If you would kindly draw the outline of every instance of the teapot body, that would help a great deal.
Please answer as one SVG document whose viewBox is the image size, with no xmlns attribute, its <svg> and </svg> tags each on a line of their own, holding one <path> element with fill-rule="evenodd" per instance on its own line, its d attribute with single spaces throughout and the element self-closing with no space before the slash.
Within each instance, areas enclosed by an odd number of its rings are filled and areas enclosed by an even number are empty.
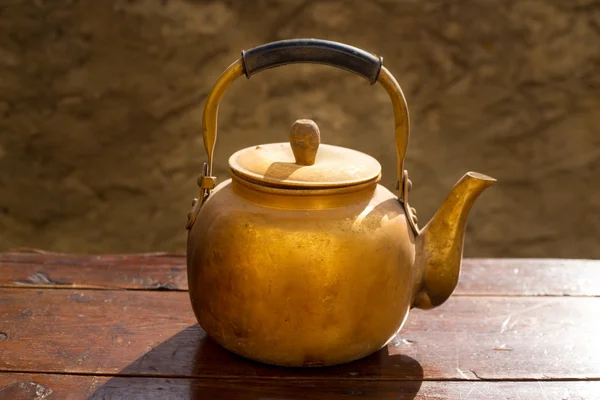
<svg viewBox="0 0 600 400">
<path fill-rule="evenodd" d="M 197 182 L 201 190 L 188 215 L 186 227 L 189 231 L 187 249 L 189 294 L 195 315 L 207 334 L 224 347 L 244 357 L 267 363 L 286 366 L 321 366 L 341 364 L 369 355 L 386 345 L 401 328 L 411 307 L 430 309 L 441 305 L 450 297 L 458 282 L 468 213 L 478 196 L 496 181 L 492 177 L 469 171 L 454 187 L 432 219 L 420 230 L 415 209 L 410 206 L 408 197 L 412 184 L 404 165 L 409 136 L 409 117 L 405 98 L 397 81 L 382 63 L 382 58 L 348 45 L 316 39 L 297 39 L 269 43 L 246 51 L 221 74 L 208 95 L 203 111 L 202 132 L 207 158 Z M 265 69 L 301 62 L 321 63 L 345 69 L 383 87 L 390 97 L 393 112 L 398 181 L 397 196 L 378 184 L 382 166 L 370 156 L 350 149 L 320 144 L 320 131 L 314 121 L 299 118 L 292 126 L 289 143 L 274 143 L 254 146 L 238 151 L 229 158 L 231 179 L 215 187 L 216 177 L 212 176 L 217 135 L 217 115 L 220 101 L 228 87 L 241 76 L 249 77 Z"/>
<path fill-rule="evenodd" d="M 198 215 L 198 221 L 189 232 L 187 249 L 189 292 L 194 311 L 200 324 L 210 337 L 227 349 L 244 357 L 271 364 L 290 366 L 320 366 L 341 364 L 369 355 L 386 345 L 400 329 L 412 304 L 419 278 L 413 268 L 415 257 L 415 237 L 409 226 L 403 207 L 394 194 L 376 183 L 362 187 L 333 191 L 321 190 L 316 194 L 273 188 L 257 188 L 251 183 L 235 177 L 218 186 L 204 203 Z"/>
</svg>

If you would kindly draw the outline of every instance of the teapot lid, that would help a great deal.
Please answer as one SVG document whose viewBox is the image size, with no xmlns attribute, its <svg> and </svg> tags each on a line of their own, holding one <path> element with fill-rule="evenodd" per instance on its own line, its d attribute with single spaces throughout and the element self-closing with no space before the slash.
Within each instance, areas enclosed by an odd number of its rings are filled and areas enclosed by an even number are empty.
<svg viewBox="0 0 600 400">
<path fill-rule="evenodd" d="M 313 120 L 301 119 L 294 123 L 291 130 L 289 143 L 274 143 L 255 146 L 240 150 L 232 155 L 229 160 L 229 165 L 233 173 L 247 180 L 267 186 L 294 189 L 305 189 L 334 188 L 352 186 L 378 180 L 381 173 L 381 166 L 375 158 L 358 151 L 332 145 L 320 144 L 320 135 L 319 128 Z"/>
</svg>

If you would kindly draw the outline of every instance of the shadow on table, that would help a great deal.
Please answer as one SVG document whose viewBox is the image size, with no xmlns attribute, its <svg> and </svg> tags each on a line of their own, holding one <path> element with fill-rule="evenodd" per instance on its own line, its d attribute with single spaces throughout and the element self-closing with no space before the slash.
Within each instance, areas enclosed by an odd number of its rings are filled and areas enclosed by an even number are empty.
<svg viewBox="0 0 600 400">
<path fill-rule="evenodd" d="M 327 399 L 369 398 L 378 399 L 414 399 L 420 389 L 423 372 L 421 365 L 411 357 L 400 355 L 389 355 L 387 347 L 361 360 L 340 366 L 319 368 L 282 368 L 254 362 L 240 357 L 224 349 L 207 337 L 204 331 L 197 324 L 187 328 L 154 348 L 119 372 L 120 376 L 111 378 L 95 391 L 91 399 L 135 398 L 144 399 L 302 399 L 310 398 Z"/>
</svg>

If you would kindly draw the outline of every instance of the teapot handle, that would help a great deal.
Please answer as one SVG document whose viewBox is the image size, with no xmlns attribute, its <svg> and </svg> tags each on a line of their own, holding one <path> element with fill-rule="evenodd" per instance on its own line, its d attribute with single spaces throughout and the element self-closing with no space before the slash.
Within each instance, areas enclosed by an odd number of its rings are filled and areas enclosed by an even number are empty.
<svg viewBox="0 0 600 400">
<path fill-rule="evenodd" d="M 249 78 L 253 75 L 263 70 L 293 63 L 312 63 L 323 64 L 340 68 L 354 73 L 361 76 L 373 84 L 377 81 L 383 63 L 383 59 L 365 51 L 345 44 L 329 41 L 314 39 L 296 39 L 294 40 L 286 40 L 265 44 L 246 51 L 242 51 L 242 58 L 245 75 Z"/>
<path fill-rule="evenodd" d="M 382 64 L 383 59 L 358 48 L 335 42 L 316 39 L 295 39 L 269 43 L 246 51 L 242 51 L 242 57 L 230 65 L 217 80 L 207 98 L 204 108 L 202 126 L 203 141 L 207 154 L 207 162 L 197 182 L 200 187 L 200 196 L 193 204 L 192 210 L 188 215 L 187 229 L 191 229 L 202 204 L 215 186 L 216 178 L 212 176 L 213 158 L 217 135 L 217 120 L 219 103 L 225 92 L 234 81 L 244 74 L 249 78 L 254 74 L 266 69 L 293 63 L 315 63 L 324 64 L 344 69 L 359 75 L 373 84 L 377 82 L 386 90 L 392 103 L 395 122 L 395 138 L 398 163 L 399 191 L 398 196 L 403 205 L 408 221 L 415 235 L 419 233 L 416 217 L 408 204 L 408 192 L 411 187 L 407 172 L 404 168 L 404 161 L 409 139 L 409 116 L 406 101 L 398 82 Z"/>
</svg>

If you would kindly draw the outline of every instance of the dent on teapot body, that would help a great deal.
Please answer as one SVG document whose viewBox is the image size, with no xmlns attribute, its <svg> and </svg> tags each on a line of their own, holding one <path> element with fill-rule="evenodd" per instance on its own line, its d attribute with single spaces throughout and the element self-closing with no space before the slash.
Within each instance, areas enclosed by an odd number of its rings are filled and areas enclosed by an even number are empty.
<svg viewBox="0 0 600 400">
<path fill-rule="evenodd" d="M 442 305 L 452 293 L 458 281 L 467 216 L 476 198 L 496 180 L 481 174 L 468 172 L 455 186 L 431 221 L 419 230 L 414 212 L 408 201 L 410 182 L 403 164 L 409 137 L 408 109 L 399 85 L 380 59 L 359 49 L 337 43 L 311 39 L 270 43 L 246 52 L 221 75 L 206 101 L 202 128 L 208 159 L 198 180 L 200 195 L 188 216 L 187 264 L 190 297 L 198 322 L 210 336 L 227 349 L 251 359 L 282 366 L 323 366 L 344 363 L 369 355 L 384 346 L 400 329 L 412 307 L 427 309 Z M 317 62 L 344 68 L 380 85 L 388 92 L 394 112 L 399 184 L 397 195 L 378 185 L 380 167 L 370 156 L 333 146 L 323 147 L 321 155 L 337 155 L 342 164 L 330 159 L 320 163 L 318 151 L 320 134 L 315 124 L 306 120 L 299 121 L 291 136 L 292 145 L 274 144 L 261 146 L 230 159 L 231 179 L 215 187 L 216 178 L 211 176 L 214 150 L 217 134 L 217 113 L 220 100 L 228 87 L 241 75 L 249 77 L 258 71 L 292 62 Z M 295 158 L 278 164 L 278 173 L 284 165 L 286 174 L 274 174 L 269 160 L 262 157 L 270 148 L 279 157 L 285 158 L 293 153 Z M 349 171 L 361 171 L 360 177 L 344 173 L 346 163 Z M 285 179 L 290 172 L 296 180 Z"/>
<path fill-rule="evenodd" d="M 383 187 L 375 184 L 354 193 L 312 197 L 309 201 L 305 196 L 270 195 L 258 200 L 261 194 L 235 179 L 221 184 L 204 204 L 198 217 L 202 224 L 196 224 L 190 232 L 188 244 L 189 286 L 194 310 L 202 327 L 219 343 L 235 353 L 267 363 L 292 366 L 331 365 L 347 362 L 368 355 L 384 346 L 399 330 L 412 304 L 416 281 L 413 267 L 415 251 L 414 236 L 407 223 L 403 208 L 393 194 Z M 295 201 L 305 203 L 313 202 L 312 209 L 296 208 Z"/>
</svg>

